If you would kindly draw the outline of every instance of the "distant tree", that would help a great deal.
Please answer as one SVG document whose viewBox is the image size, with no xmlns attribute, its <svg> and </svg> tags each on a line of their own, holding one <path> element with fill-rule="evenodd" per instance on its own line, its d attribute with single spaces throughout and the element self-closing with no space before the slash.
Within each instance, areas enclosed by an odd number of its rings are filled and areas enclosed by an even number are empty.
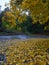
<svg viewBox="0 0 49 65">
<path fill-rule="evenodd" d="M 10 11 L 9 7 L 7 7 L 3 10 L 6 12 L 6 11 Z"/>
<path fill-rule="evenodd" d="M 1 9 L 1 5 L 0 8 L 0 33 L 2 30 L 2 19 L 3 13 Z"/>
<path fill-rule="evenodd" d="M 1 29 L 2 25 L 2 14 L 0 12 L 0 32 L 2 28 Z"/>
</svg>

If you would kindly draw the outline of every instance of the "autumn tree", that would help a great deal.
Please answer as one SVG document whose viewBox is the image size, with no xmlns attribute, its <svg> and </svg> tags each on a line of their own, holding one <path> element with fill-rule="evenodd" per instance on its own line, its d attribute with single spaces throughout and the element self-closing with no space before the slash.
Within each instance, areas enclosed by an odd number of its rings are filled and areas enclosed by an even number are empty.
<svg viewBox="0 0 49 65">
<path fill-rule="evenodd" d="M 6 29 L 6 30 L 10 30 L 16 27 L 16 20 L 14 15 L 10 12 L 5 12 L 2 18 L 2 27 Z"/>
<path fill-rule="evenodd" d="M 38 20 L 42 25 L 42 23 L 46 23 L 49 18 L 49 0 L 11 0 L 10 2 L 11 10 L 16 17 L 19 21 L 24 21 L 26 18 L 26 14 L 25 17 L 23 13 L 22 15 L 23 11 L 25 11 L 25 10 L 30 12 L 30 15 L 33 21 L 33 24 L 35 21 L 35 24 Z"/>
<path fill-rule="evenodd" d="M 11 0 L 10 3 L 11 6 L 10 7 L 11 11 L 15 16 L 17 20 L 21 23 L 21 22 L 26 20 L 26 14 L 24 13 L 23 15 L 22 7 L 21 9 L 19 5 L 22 3 L 23 0 Z"/>
</svg>

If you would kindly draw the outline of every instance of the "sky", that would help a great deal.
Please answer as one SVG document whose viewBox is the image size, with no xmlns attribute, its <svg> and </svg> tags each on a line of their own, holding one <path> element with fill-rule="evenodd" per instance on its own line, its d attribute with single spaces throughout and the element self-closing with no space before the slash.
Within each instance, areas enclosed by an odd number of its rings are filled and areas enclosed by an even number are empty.
<svg viewBox="0 0 49 65">
<path fill-rule="evenodd" d="M 5 3 L 9 3 L 10 0 L 0 0 L 0 2 L 1 10 L 0 11 L 2 11 L 5 9 Z M 28 12 L 25 13 L 28 15 Z"/>
<path fill-rule="evenodd" d="M 5 7 L 5 3 L 9 3 L 10 0 L 0 0 L 1 11 L 2 9 L 3 11 Z"/>
</svg>

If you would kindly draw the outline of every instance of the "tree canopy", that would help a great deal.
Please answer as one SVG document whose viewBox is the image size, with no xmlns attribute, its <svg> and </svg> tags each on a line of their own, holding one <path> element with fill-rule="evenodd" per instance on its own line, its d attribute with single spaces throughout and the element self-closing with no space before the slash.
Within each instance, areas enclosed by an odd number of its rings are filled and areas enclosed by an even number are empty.
<svg viewBox="0 0 49 65">
<path fill-rule="evenodd" d="M 33 24 L 35 21 L 35 24 L 38 20 L 42 25 L 42 23 L 46 23 L 49 18 L 49 0 L 12 0 L 10 1 L 11 9 L 11 10 L 18 20 L 23 21 L 23 18 L 25 21 L 26 17 L 26 15 L 24 19 L 23 17 L 24 15 L 23 13 L 22 15 L 23 11 L 27 10 L 25 11 L 29 11 L 30 14 L 29 17 L 30 15 L 33 21 Z"/>
</svg>

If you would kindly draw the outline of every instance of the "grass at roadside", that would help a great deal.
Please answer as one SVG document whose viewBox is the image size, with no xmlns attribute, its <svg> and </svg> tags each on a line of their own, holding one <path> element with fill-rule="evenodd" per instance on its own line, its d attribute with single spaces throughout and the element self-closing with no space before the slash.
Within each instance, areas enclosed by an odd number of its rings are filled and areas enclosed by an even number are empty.
<svg viewBox="0 0 49 65">
<path fill-rule="evenodd" d="M 49 65 L 49 39 L 40 39 L 36 38 L 38 39 L 34 39 L 20 40 L 16 39 L 3 41 L 0 41 L 0 53 L 2 53 L 6 55 L 6 63 L 3 63 L 3 65 L 47 65 L 45 64 Z"/>
</svg>

